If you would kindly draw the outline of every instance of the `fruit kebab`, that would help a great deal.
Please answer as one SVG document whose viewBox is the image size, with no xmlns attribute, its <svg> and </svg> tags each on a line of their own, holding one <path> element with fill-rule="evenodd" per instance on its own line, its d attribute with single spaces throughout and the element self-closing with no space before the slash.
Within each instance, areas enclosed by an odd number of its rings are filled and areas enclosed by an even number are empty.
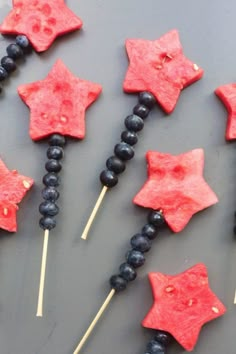
<svg viewBox="0 0 236 354">
<path fill-rule="evenodd" d="M 60 59 L 55 64 L 50 72 L 45 79 L 30 84 L 22 85 L 18 88 L 18 92 L 23 101 L 30 107 L 30 128 L 29 133 L 32 140 L 37 141 L 48 138 L 49 146 L 47 152 L 48 161 L 46 162 L 45 167 L 47 172 L 43 178 L 43 183 L 45 187 L 42 192 L 42 196 L 44 200 L 39 207 L 39 212 L 43 215 L 39 223 L 41 228 L 45 231 L 44 236 L 44 241 L 38 303 L 37 316 L 42 318 L 43 312 L 43 297 L 49 233 L 56 225 L 56 221 L 54 217 L 59 213 L 59 208 L 56 203 L 59 197 L 59 193 L 57 189 L 60 183 L 59 174 L 62 168 L 61 161 L 64 155 L 64 149 L 67 136 L 78 139 L 83 139 L 85 136 L 85 111 L 98 97 L 102 89 L 100 85 L 75 77 L 67 68 Z"/>
<path fill-rule="evenodd" d="M 123 87 L 124 91 L 128 93 L 139 93 L 138 99 L 138 103 L 133 109 L 132 114 L 126 117 L 125 122 L 126 129 L 121 133 L 121 142 L 115 145 L 114 150 L 114 154 L 106 160 L 106 168 L 100 175 L 100 180 L 103 187 L 96 203 L 83 232 L 81 238 L 86 239 L 93 222 L 107 191 L 114 187 L 118 182 L 118 175 L 124 172 L 126 168 L 126 163 L 134 157 L 134 146 L 138 141 L 138 137 L 137 133 L 143 129 L 145 120 L 157 102 L 168 115 L 173 111 L 177 103 L 181 90 L 201 78 L 203 74 L 203 70 L 184 56 L 178 33 L 176 30 L 172 30 L 157 40 L 129 39 L 126 42 L 126 48 L 130 63 L 124 82 Z"/>
<path fill-rule="evenodd" d="M 135 280 L 137 275 L 136 269 L 145 264 L 145 253 L 151 249 L 152 243 L 160 230 L 164 225 L 168 225 L 173 232 L 181 232 L 194 214 L 218 202 L 217 197 L 203 178 L 204 158 L 204 153 L 202 149 L 196 149 L 177 156 L 173 155 L 150 151 L 146 154 L 148 167 L 148 179 L 140 191 L 134 198 L 133 202 L 138 205 L 152 210 L 147 215 L 147 222 L 140 231 L 132 237 L 130 242 L 131 248 L 127 253 L 125 262 L 120 265 L 118 274 L 114 275 L 110 278 L 110 283 L 111 289 L 107 298 L 73 353 L 78 354 L 89 337 L 99 319 L 109 304 L 115 294 L 125 290 L 129 282 Z"/>
<path fill-rule="evenodd" d="M 219 97 L 224 104 L 228 112 L 227 127 L 226 126 L 225 138 L 227 141 L 231 141 L 236 139 L 236 83 L 231 83 L 219 87 L 215 90 L 215 94 Z M 236 225 L 235 223 L 233 231 L 235 236 L 236 236 Z M 235 289 L 234 300 L 234 304 L 236 304 L 236 291 Z M 236 214 L 235 212 L 235 216 L 236 218 Z"/>
<path fill-rule="evenodd" d="M 207 269 L 204 264 L 199 263 L 183 272 L 174 276 L 160 273 L 150 273 L 149 278 L 153 294 L 154 301 L 150 310 L 142 322 L 143 327 L 157 330 L 154 334 L 154 338 L 147 344 L 145 354 L 166 354 L 168 346 L 173 338 L 187 351 L 192 351 L 196 345 L 202 326 L 206 323 L 223 315 L 226 311 L 225 307 L 210 288 L 209 283 Z"/>
<path fill-rule="evenodd" d="M 17 35 L 14 43 L 8 45 L 6 49 L 7 55 L 3 57 L 0 62 L 0 81 L 6 80 L 11 73 L 17 69 L 16 61 L 21 58 L 26 54 L 30 52 L 30 49 L 34 48 L 36 52 L 43 52 L 49 48 L 57 37 L 72 31 L 80 29 L 82 26 L 82 20 L 74 14 L 66 5 L 63 0 L 13 0 L 13 7 L 0 26 L 0 33 L 7 35 Z"/>
</svg>

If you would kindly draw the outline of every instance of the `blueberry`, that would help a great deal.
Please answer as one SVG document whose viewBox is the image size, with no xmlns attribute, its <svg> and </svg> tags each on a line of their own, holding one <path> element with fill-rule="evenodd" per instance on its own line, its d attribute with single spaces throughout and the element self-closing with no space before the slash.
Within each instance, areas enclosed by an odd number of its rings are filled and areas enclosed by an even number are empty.
<svg viewBox="0 0 236 354">
<path fill-rule="evenodd" d="M 118 182 L 118 178 L 114 172 L 113 171 L 105 170 L 100 174 L 100 180 L 103 185 L 109 188 L 111 188 L 115 186 Z"/>
<path fill-rule="evenodd" d="M 136 234 L 131 238 L 131 242 L 130 242 L 133 249 L 137 251 L 144 252 L 148 252 L 150 250 L 151 246 L 151 241 L 146 237 L 140 234 Z"/>
<path fill-rule="evenodd" d="M 133 112 L 134 114 L 144 119 L 147 118 L 148 115 L 150 111 L 149 108 L 144 105 L 140 104 L 138 104 L 134 107 Z"/>
<path fill-rule="evenodd" d="M 122 160 L 115 156 L 110 156 L 106 162 L 106 165 L 108 169 L 108 170 L 112 171 L 117 174 L 124 172 L 126 167 L 125 163 Z"/>
<path fill-rule="evenodd" d="M 172 337 L 169 333 L 162 331 L 158 330 L 155 336 L 155 339 L 156 341 L 161 343 L 166 346 L 170 343 Z"/>
<path fill-rule="evenodd" d="M 147 225 L 146 223 L 142 229 L 142 235 L 146 236 L 151 240 L 155 239 L 157 235 L 157 231 L 155 226 L 153 224 L 147 223 Z"/>
<path fill-rule="evenodd" d="M 59 176 L 53 172 L 51 172 L 47 174 L 43 177 L 43 182 L 45 186 L 50 187 L 48 186 L 55 187 L 59 186 L 60 182 L 59 180 Z"/>
<path fill-rule="evenodd" d="M 47 187 L 43 189 L 42 194 L 43 199 L 53 202 L 54 202 L 59 198 L 60 194 L 54 187 Z"/>
<path fill-rule="evenodd" d="M 113 275 L 110 279 L 110 284 L 112 289 L 116 290 L 116 292 L 120 292 L 126 289 L 127 282 L 125 282 L 127 281 L 120 276 L 118 275 Z"/>
<path fill-rule="evenodd" d="M 10 44 L 6 49 L 8 56 L 13 59 L 16 60 L 22 57 L 23 56 L 23 52 L 21 48 L 18 44 Z"/>
<path fill-rule="evenodd" d="M 59 161 L 57 160 L 52 159 L 48 161 L 47 161 L 45 165 L 46 170 L 49 172 L 55 172 L 57 173 L 61 171 L 62 167 Z"/>
<path fill-rule="evenodd" d="M 52 217 L 44 217 L 40 219 L 39 224 L 42 229 L 47 230 L 51 230 L 56 227 L 56 220 Z"/>
<path fill-rule="evenodd" d="M 66 139 L 65 136 L 58 134 L 54 134 L 50 137 L 49 141 L 49 145 L 54 146 L 64 147 L 66 143 Z"/>
<path fill-rule="evenodd" d="M 123 131 L 121 135 L 121 139 L 126 143 L 127 143 L 132 146 L 136 144 L 138 141 L 138 137 L 136 133 L 132 131 Z"/>
<path fill-rule="evenodd" d="M 127 263 L 122 263 L 119 269 L 119 270 L 122 277 L 123 278 L 127 281 L 132 281 L 136 279 L 137 275 L 136 271 L 135 270 L 131 265 Z"/>
<path fill-rule="evenodd" d="M 128 263 L 135 268 L 137 268 L 141 266 L 145 263 L 145 259 L 144 255 L 140 251 L 132 250 L 133 251 L 129 251 L 127 255 L 127 263 Z"/>
<path fill-rule="evenodd" d="M 1 66 L 0 67 L 0 81 L 1 81 L 5 80 L 8 76 L 8 72 Z"/>
<path fill-rule="evenodd" d="M 134 156 L 134 151 L 132 147 L 129 144 L 122 142 L 118 144 L 115 147 L 114 151 L 116 156 L 120 158 L 120 159 L 125 161 L 128 160 L 132 159 Z"/>
<path fill-rule="evenodd" d="M 4 56 L 1 60 L 1 64 L 4 69 L 9 73 L 15 71 L 16 69 L 16 65 L 13 59 L 8 56 Z"/>
<path fill-rule="evenodd" d="M 143 119 L 138 116 L 134 114 L 133 115 L 129 115 L 125 120 L 125 125 L 128 130 L 135 132 L 141 131 L 142 130 L 144 126 L 144 122 Z"/>
<path fill-rule="evenodd" d="M 58 214 L 59 212 L 59 207 L 53 202 L 48 201 L 44 201 L 44 202 L 40 204 L 39 209 L 39 211 L 42 215 L 47 216 L 54 216 Z"/>
<path fill-rule="evenodd" d="M 148 352 L 150 352 L 150 354 L 165 354 L 165 346 L 159 342 L 155 341 L 156 340 L 151 340 L 148 344 L 146 349 L 147 349 Z"/>
<path fill-rule="evenodd" d="M 20 46 L 23 50 L 26 50 L 30 48 L 31 47 L 30 43 L 28 39 L 25 35 L 18 35 L 16 38 L 16 44 Z"/>
<path fill-rule="evenodd" d="M 63 158 L 64 152 L 62 148 L 57 146 L 50 146 L 47 151 L 47 156 L 50 160 L 51 159 L 59 160 Z"/>
<path fill-rule="evenodd" d="M 148 221 L 152 224 L 157 227 L 159 227 L 165 224 L 165 220 L 163 214 L 159 211 L 151 211 L 148 216 Z"/>
<path fill-rule="evenodd" d="M 152 109 L 154 106 L 156 102 L 156 100 L 154 96 L 149 92 L 141 92 L 139 95 L 139 103 L 144 105 L 148 107 L 150 109 Z"/>
</svg>

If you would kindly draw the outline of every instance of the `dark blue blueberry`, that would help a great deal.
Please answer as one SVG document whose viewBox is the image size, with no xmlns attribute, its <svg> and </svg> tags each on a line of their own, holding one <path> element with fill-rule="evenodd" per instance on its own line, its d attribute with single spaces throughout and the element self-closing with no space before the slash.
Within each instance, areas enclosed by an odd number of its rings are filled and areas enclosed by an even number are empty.
<svg viewBox="0 0 236 354">
<path fill-rule="evenodd" d="M 0 81 L 1 81 L 5 80 L 8 76 L 8 72 L 1 66 L 0 67 Z"/>
<path fill-rule="evenodd" d="M 133 251 L 129 251 L 127 255 L 127 263 L 128 263 L 135 268 L 137 268 L 141 266 L 145 263 L 145 259 L 144 255 L 140 251 L 132 250 Z"/>
<path fill-rule="evenodd" d="M 108 170 L 112 171 L 117 174 L 124 172 L 126 167 L 125 163 L 122 160 L 115 156 L 110 156 L 106 162 L 106 167 L 107 165 Z"/>
<path fill-rule="evenodd" d="M 43 182 L 45 186 L 50 187 L 48 186 L 55 187 L 59 186 L 60 182 L 59 177 L 56 173 L 52 172 L 51 172 L 47 174 L 43 177 Z"/>
<path fill-rule="evenodd" d="M 131 238 L 131 242 L 130 242 L 133 249 L 137 251 L 144 252 L 148 252 L 150 250 L 151 246 L 151 242 L 147 237 L 140 234 L 136 234 Z"/>
<path fill-rule="evenodd" d="M 10 44 L 6 49 L 8 56 L 14 60 L 16 60 L 22 57 L 23 56 L 23 52 L 21 48 L 18 44 Z"/>
<path fill-rule="evenodd" d="M 47 187 L 43 189 L 42 194 L 43 199 L 53 202 L 54 202 L 59 198 L 60 194 L 54 187 Z"/>
<path fill-rule="evenodd" d="M 116 156 L 120 158 L 122 160 L 126 161 L 132 159 L 134 156 L 134 152 L 133 148 L 129 144 L 122 142 L 118 144 L 115 147 L 114 151 Z"/>
<path fill-rule="evenodd" d="M 149 223 L 150 223 L 157 227 L 163 226 L 165 224 L 165 220 L 163 215 L 161 211 L 151 211 L 148 216 L 148 219 Z"/>
<path fill-rule="evenodd" d="M 133 115 L 129 115 L 125 120 L 125 124 L 126 128 L 130 131 L 137 132 L 142 130 L 144 126 L 144 122 L 143 119 L 138 116 L 134 114 Z"/>
<path fill-rule="evenodd" d="M 136 271 L 135 270 L 131 265 L 127 263 L 123 263 L 123 265 L 122 263 L 119 269 L 120 273 L 120 274 L 122 277 L 123 278 L 127 281 L 132 281 L 136 279 L 137 275 Z"/>
<path fill-rule="evenodd" d="M 59 160 L 63 158 L 64 152 L 62 148 L 58 146 L 50 146 L 47 151 L 47 156 L 50 160 L 51 159 Z"/>
<path fill-rule="evenodd" d="M 162 331 L 158 330 L 154 338 L 155 338 L 156 341 L 161 343 L 165 346 L 167 346 L 170 342 L 172 337 L 169 333 Z"/>
<path fill-rule="evenodd" d="M 9 73 L 15 71 L 16 69 L 16 65 L 13 59 L 8 56 L 4 56 L 1 60 L 1 64 L 4 69 Z"/>
<path fill-rule="evenodd" d="M 103 185 L 109 188 L 111 188 L 115 186 L 118 182 L 118 178 L 114 172 L 113 171 L 105 170 L 100 174 L 100 180 Z"/>
<path fill-rule="evenodd" d="M 156 340 L 151 340 L 148 344 L 146 350 L 147 348 L 147 351 L 151 354 L 165 354 L 166 350 L 165 346 L 159 342 L 155 341 Z"/>
<path fill-rule="evenodd" d="M 56 220 L 52 217 L 44 217 L 40 219 L 39 223 L 40 227 L 44 230 L 51 230 L 56 227 Z"/>
<path fill-rule="evenodd" d="M 126 280 L 121 277 L 122 276 L 117 275 L 113 275 L 110 279 L 110 284 L 112 289 L 116 290 L 116 292 L 120 292 L 126 289 L 127 284 Z"/>
<path fill-rule="evenodd" d="M 138 141 L 138 137 L 136 133 L 132 131 L 123 131 L 121 135 L 121 139 L 126 143 L 127 143 L 132 146 L 136 144 Z"/>
<path fill-rule="evenodd" d="M 57 160 L 52 159 L 48 161 L 47 161 L 45 165 L 45 169 L 49 172 L 55 172 L 57 173 L 61 171 L 62 167 L 59 161 Z"/>
<path fill-rule="evenodd" d="M 58 134 L 54 134 L 50 137 L 49 141 L 49 145 L 54 146 L 64 147 L 66 143 L 66 139 L 65 136 Z"/>
<path fill-rule="evenodd" d="M 157 231 L 156 227 L 152 224 L 146 223 L 148 224 L 145 224 L 141 231 L 142 235 L 146 236 L 151 240 L 155 239 L 157 235 Z"/>
<path fill-rule="evenodd" d="M 59 212 L 59 208 L 54 202 L 46 201 L 45 201 L 40 204 L 39 209 L 40 214 L 44 215 L 45 216 L 54 216 L 58 214 Z"/>
<path fill-rule="evenodd" d="M 28 48 L 32 48 L 31 47 L 30 43 L 28 39 L 25 35 L 18 35 L 16 38 L 16 44 L 20 46 L 24 51 L 30 49 Z"/>
<path fill-rule="evenodd" d="M 147 92 L 141 92 L 139 95 L 139 103 L 146 106 L 150 109 L 152 109 L 154 106 L 156 102 L 156 99 L 155 98 L 151 93 Z"/>
<path fill-rule="evenodd" d="M 133 112 L 134 114 L 144 119 L 147 118 L 148 115 L 150 111 L 149 108 L 144 105 L 140 104 L 138 104 L 134 107 Z"/>
</svg>

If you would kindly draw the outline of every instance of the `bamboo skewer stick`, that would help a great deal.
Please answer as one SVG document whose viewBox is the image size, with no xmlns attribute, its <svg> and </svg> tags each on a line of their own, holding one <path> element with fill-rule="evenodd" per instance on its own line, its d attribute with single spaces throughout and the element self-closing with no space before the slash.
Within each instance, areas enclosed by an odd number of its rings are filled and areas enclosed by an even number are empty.
<svg viewBox="0 0 236 354">
<path fill-rule="evenodd" d="M 44 236 L 43 251 L 42 256 L 41 271 L 39 288 L 38 303 L 36 316 L 39 317 L 43 317 L 43 303 L 44 293 L 45 277 L 46 271 L 48 244 L 49 234 L 49 230 L 45 230 Z"/>
<path fill-rule="evenodd" d="M 74 354 L 78 354 L 81 350 L 84 345 L 91 334 L 94 328 L 102 315 L 110 303 L 112 299 L 116 292 L 114 289 L 112 289 L 95 317 L 88 328 L 78 345 L 73 353 Z"/>
<path fill-rule="evenodd" d="M 82 235 L 81 238 L 84 240 L 86 240 L 88 236 L 89 231 L 92 225 L 98 211 L 101 205 L 107 191 L 108 191 L 108 187 L 104 186 L 100 194 L 92 212 L 89 218 Z"/>
</svg>

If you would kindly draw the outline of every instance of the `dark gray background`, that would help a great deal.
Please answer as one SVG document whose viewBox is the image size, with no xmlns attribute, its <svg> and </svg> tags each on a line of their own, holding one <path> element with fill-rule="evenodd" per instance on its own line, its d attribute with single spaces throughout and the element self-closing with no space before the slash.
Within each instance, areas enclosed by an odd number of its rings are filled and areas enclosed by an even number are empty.
<svg viewBox="0 0 236 354">
<path fill-rule="evenodd" d="M 153 246 L 145 266 L 139 272 L 139 278 L 122 294 L 116 297 L 96 329 L 83 353 L 98 354 L 140 354 L 144 352 L 145 344 L 152 336 L 152 331 L 141 328 L 140 323 L 152 304 L 152 296 L 147 278 L 148 271 L 160 271 L 172 274 L 182 271 L 198 262 L 204 262 L 208 267 L 212 288 L 228 308 L 228 313 L 223 317 L 205 326 L 194 352 L 212 354 L 235 354 L 236 306 L 232 305 L 236 280 L 236 244 L 232 237 L 233 216 L 236 205 L 236 166 L 235 143 L 225 143 L 224 137 L 227 114 L 223 106 L 213 93 L 215 87 L 236 80 L 236 0 L 195 1 L 185 0 L 127 0 L 123 1 L 105 0 L 67 0 L 67 5 L 84 20 L 83 30 L 58 39 L 46 53 L 40 55 L 32 54 L 5 85 L 5 93 L 1 96 L 0 148 L 1 156 L 9 168 L 15 169 L 35 179 L 35 186 L 22 203 L 18 216 L 19 231 L 16 235 L 0 231 L 0 354 L 71 354 L 95 313 L 107 295 L 109 288 L 107 281 L 122 261 L 132 235 L 140 230 L 146 219 L 146 210 L 133 205 L 131 200 L 146 179 L 145 152 L 149 149 L 176 154 L 201 146 L 205 151 L 205 178 L 219 197 L 220 203 L 195 216 L 181 234 L 173 234 L 167 231 Z M 45 315 L 43 319 L 35 318 L 42 247 L 42 231 L 38 226 L 41 184 L 46 158 L 47 143 L 33 143 L 28 136 L 29 111 L 18 96 L 16 90 L 18 85 L 44 78 L 57 58 L 61 58 L 75 75 L 102 84 L 103 92 L 100 98 L 87 112 L 87 135 L 84 141 L 68 143 L 63 167 L 60 204 L 61 209 L 57 227 L 50 236 L 45 298 Z M 206 70 L 203 79 L 188 88 L 182 93 L 174 113 L 167 117 L 157 107 L 148 119 L 136 150 L 136 157 L 129 165 L 118 186 L 108 194 L 87 242 L 80 239 L 84 225 L 100 190 L 99 174 L 119 137 L 125 116 L 130 113 L 137 100 L 136 96 L 122 93 L 122 84 L 128 63 L 124 47 L 125 38 L 155 39 L 174 27 L 178 29 L 187 56 Z M 0 0 L 0 21 L 10 9 L 11 1 Z M 10 39 L 1 37 L 0 50 L 2 56 Z M 184 353 L 183 349 L 176 345 L 169 353 Z"/>
</svg>

